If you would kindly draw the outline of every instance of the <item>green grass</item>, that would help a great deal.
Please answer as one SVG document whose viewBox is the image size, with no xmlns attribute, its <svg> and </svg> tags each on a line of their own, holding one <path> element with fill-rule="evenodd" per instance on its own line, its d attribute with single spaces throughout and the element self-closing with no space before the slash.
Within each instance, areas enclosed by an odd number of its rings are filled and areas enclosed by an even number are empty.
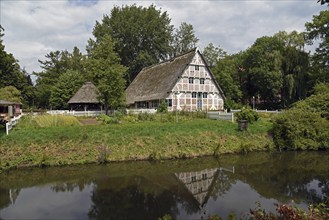
<svg viewBox="0 0 329 220">
<path fill-rule="evenodd" d="M 61 125 L 46 127 L 41 127 L 31 118 L 25 118 L 19 124 L 8 136 L 4 135 L 0 136 L 0 170 L 8 169 L 17 167 L 34 166 L 46 166 L 93 163 L 99 162 L 99 155 L 105 153 L 99 150 L 100 145 L 110 150 L 107 161 L 141 160 L 150 159 L 154 160 L 182 158 L 210 155 L 218 156 L 227 153 L 242 153 L 261 150 L 272 149 L 273 145 L 268 133 L 272 126 L 271 122 L 267 120 L 262 120 L 250 125 L 248 131 L 242 132 L 238 131 L 237 124 L 226 121 L 220 121 L 205 119 L 182 120 L 177 123 L 173 122 L 149 121 L 132 123 L 123 121 L 121 124 L 107 124 L 83 126 L 79 125 Z"/>
</svg>

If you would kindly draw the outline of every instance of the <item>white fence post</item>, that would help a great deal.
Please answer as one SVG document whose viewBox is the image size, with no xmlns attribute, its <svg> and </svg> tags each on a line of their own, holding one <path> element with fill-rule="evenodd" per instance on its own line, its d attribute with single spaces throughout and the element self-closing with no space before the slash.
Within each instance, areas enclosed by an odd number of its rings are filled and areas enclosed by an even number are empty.
<svg viewBox="0 0 329 220">
<path fill-rule="evenodd" d="M 9 133 L 9 122 L 7 122 L 6 125 L 6 135 L 10 134 Z"/>
</svg>

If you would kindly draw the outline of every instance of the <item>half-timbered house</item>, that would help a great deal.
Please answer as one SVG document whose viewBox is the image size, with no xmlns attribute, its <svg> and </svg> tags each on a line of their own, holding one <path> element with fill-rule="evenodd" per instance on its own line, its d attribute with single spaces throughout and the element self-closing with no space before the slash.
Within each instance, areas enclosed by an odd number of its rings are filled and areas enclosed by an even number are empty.
<svg viewBox="0 0 329 220">
<path fill-rule="evenodd" d="M 169 111 L 182 110 L 186 111 L 205 110 L 223 110 L 224 106 L 224 96 L 223 92 L 209 68 L 204 57 L 197 48 L 186 53 L 152 66 L 144 68 L 136 77 L 126 90 L 126 97 L 127 103 L 130 109 L 156 109 L 162 100 L 166 100 Z"/>
</svg>

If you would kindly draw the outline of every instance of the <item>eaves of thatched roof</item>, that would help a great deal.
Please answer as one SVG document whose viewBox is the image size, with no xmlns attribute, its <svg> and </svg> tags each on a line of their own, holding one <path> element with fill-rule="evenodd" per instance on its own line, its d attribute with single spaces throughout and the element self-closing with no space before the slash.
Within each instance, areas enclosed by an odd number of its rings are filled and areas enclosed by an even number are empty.
<svg viewBox="0 0 329 220">
<path fill-rule="evenodd" d="M 194 57 L 196 53 L 200 53 L 201 56 L 205 63 L 206 63 L 204 58 L 197 48 L 191 51 L 155 65 L 142 69 L 140 73 L 136 77 L 126 90 L 126 96 L 127 104 L 132 104 L 137 101 L 161 100 L 167 98 L 169 93 L 170 93 L 180 77 L 191 62 Z M 207 67 L 215 83 L 223 97 L 225 98 L 223 93 L 221 89 L 215 79 L 209 68 Z"/>
<path fill-rule="evenodd" d="M 75 94 L 68 102 L 68 104 L 72 104 L 87 103 L 99 103 L 101 102 L 97 99 L 98 95 L 98 90 L 94 84 L 90 82 L 88 82 L 84 84 Z"/>
<path fill-rule="evenodd" d="M 8 101 L 6 100 L 0 100 L 0 106 L 4 106 L 15 105 L 22 105 L 22 103 Z"/>
</svg>

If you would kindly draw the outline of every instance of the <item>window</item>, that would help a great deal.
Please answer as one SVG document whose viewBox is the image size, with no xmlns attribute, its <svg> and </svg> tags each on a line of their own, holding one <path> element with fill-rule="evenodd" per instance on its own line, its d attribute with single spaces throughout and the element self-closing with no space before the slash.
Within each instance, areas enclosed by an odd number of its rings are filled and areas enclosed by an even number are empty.
<svg viewBox="0 0 329 220">
<path fill-rule="evenodd" d="M 203 181 L 204 180 L 207 179 L 207 173 L 203 173 L 202 176 Z"/>
<path fill-rule="evenodd" d="M 205 84 L 205 79 L 204 78 L 200 78 L 200 84 Z"/>
<path fill-rule="evenodd" d="M 153 102 L 152 100 L 152 106 L 153 108 L 157 108 L 159 105 L 159 101 L 158 100 L 154 100 Z"/>
<path fill-rule="evenodd" d="M 198 98 L 201 98 L 202 96 L 202 92 L 198 92 Z"/>
<path fill-rule="evenodd" d="M 172 99 L 167 99 L 165 100 L 166 102 L 168 107 L 172 107 Z"/>
<path fill-rule="evenodd" d="M 137 108 L 141 109 L 146 108 L 148 108 L 148 103 L 146 102 L 137 102 Z"/>
<path fill-rule="evenodd" d="M 192 182 L 196 182 L 196 176 L 192 176 L 191 179 Z"/>
<path fill-rule="evenodd" d="M 195 65 L 195 70 L 199 70 L 199 66 L 197 65 Z"/>
<path fill-rule="evenodd" d="M 203 93 L 203 98 L 207 98 L 207 93 Z"/>
<path fill-rule="evenodd" d="M 193 84 L 194 82 L 194 80 L 191 76 L 189 79 L 189 84 Z"/>
<path fill-rule="evenodd" d="M 197 94 L 196 92 L 192 92 L 192 98 L 196 98 Z"/>
</svg>

